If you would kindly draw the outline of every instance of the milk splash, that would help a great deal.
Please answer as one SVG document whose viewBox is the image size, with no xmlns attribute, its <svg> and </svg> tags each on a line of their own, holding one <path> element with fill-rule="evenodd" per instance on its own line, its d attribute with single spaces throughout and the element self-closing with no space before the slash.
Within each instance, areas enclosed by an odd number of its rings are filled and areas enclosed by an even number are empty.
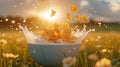
<svg viewBox="0 0 120 67">
<path fill-rule="evenodd" d="M 19 26 L 19 27 L 22 31 L 26 38 L 27 42 L 27 43 L 34 44 L 47 44 L 45 45 L 50 44 L 54 44 L 56 43 L 51 43 L 44 39 L 45 38 L 39 37 L 36 35 L 31 31 L 29 31 L 27 27 L 25 27 Z M 89 32 L 95 31 L 95 29 L 91 29 L 87 31 L 86 30 L 86 25 L 84 25 L 84 27 L 82 31 L 78 31 L 73 34 L 73 35 L 77 37 L 77 39 L 75 43 L 73 44 L 80 44 L 83 39 L 87 36 Z M 62 40 L 63 39 L 58 40 L 60 41 L 60 44 L 69 44 L 67 43 L 63 43 Z"/>
<path fill-rule="evenodd" d="M 77 39 L 75 43 L 76 44 L 82 43 L 80 42 L 87 36 L 89 32 L 95 31 L 95 29 L 91 29 L 87 31 L 86 30 L 86 25 L 84 25 L 84 27 L 82 31 L 78 31 L 74 33 L 74 37 L 75 35 L 77 38 Z"/>
<path fill-rule="evenodd" d="M 19 27 L 22 31 L 26 38 L 27 42 L 28 43 L 35 44 L 35 43 L 48 44 L 49 42 L 42 38 L 38 38 L 37 35 L 36 35 L 31 31 L 29 31 L 27 27 L 23 27 L 19 25 Z"/>
</svg>

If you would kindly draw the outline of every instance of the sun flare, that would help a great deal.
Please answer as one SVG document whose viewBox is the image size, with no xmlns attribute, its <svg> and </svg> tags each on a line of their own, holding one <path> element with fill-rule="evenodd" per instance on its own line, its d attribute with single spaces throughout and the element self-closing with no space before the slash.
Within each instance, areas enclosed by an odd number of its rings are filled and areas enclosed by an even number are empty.
<svg viewBox="0 0 120 67">
<path fill-rule="evenodd" d="M 38 17 L 42 17 L 42 18 L 51 22 L 55 22 L 58 18 L 59 14 L 56 10 L 52 9 L 51 10 L 45 11 L 38 14 Z"/>
</svg>

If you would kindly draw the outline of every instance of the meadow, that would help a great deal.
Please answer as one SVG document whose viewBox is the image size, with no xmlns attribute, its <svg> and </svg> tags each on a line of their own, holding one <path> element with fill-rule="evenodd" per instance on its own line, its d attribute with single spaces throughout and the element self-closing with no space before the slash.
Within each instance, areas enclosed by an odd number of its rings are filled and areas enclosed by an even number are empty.
<svg viewBox="0 0 120 67">
<path fill-rule="evenodd" d="M 120 25 L 112 25 L 108 27 L 110 28 L 108 29 L 104 28 L 106 27 L 97 28 L 96 26 L 96 32 L 92 32 L 88 34 L 88 35 L 82 42 L 80 49 L 80 51 L 77 57 L 77 61 L 75 67 L 95 67 L 96 62 L 103 58 L 107 58 L 110 59 L 111 63 L 112 63 L 112 67 L 120 67 Z M 10 31 L 12 32 L 8 31 L 10 32 L 4 31 L 0 31 L 0 67 L 40 67 L 40 65 L 39 65 L 33 60 L 29 54 L 27 46 L 28 46 L 26 42 L 25 38 L 22 32 L 16 32 Z M 11 53 L 15 55 L 20 55 L 17 57 L 10 57 L 10 58 L 3 55 L 5 53 Z"/>
</svg>

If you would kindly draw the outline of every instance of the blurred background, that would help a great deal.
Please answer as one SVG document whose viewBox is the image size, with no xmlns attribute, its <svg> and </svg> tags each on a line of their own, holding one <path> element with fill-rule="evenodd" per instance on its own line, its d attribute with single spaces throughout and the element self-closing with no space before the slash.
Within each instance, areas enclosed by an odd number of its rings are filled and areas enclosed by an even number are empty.
<svg viewBox="0 0 120 67">
<path fill-rule="evenodd" d="M 48 26 L 56 22 L 58 23 L 67 22 L 74 28 L 78 28 L 81 30 L 82 30 L 84 25 L 88 26 L 87 27 L 87 31 L 89 29 L 94 29 L 97 31 L 89 33 L 87 37 L 85 38 L 81 44 L 79 56 L 77 66 L 75 67 L 95 67 L 96 61 L 97 61 L 102 58 L 108 58 L 111 63 L 113 67 L 120 67 L 120 0 L 0 0 L 0 60 L 0 67 L 40 67 L 29 55 L 28 49 L 27 45 L 26 40 L 22 32 L 21 30 L 20 32 L 19 25 L 20 25 L 24 27 L 25 26 L 30 30 L 36 32 L 40 32 L 43 28 Z M 73 18 L 74 15 L 83 15 L 90 19 L 88 23 L 86 23 L 82 22 L 78 20 L 71 20 L 67 21 L 66 18 L 66 13 L 70 13 L 72 18 Z M 11 53 L 17 55 L 18 55 L 18 57 L 12 60 L 12 61 L 3 56 L 3 53 Z M 75 13 L 71 12 L 70 7 L 72 5 L 76 6 L 79 10 L 79 11 Z M 55 17 L 51 18 L 50 17 L 50 13 L 51 9 L 55 10 L 56 13 Z M 90 59 L 89 57 L 90 55 Z"/>
<path fill-rule="evenodd" d="M 56 12 L 56 18 L 51 21 L 54 22 L 59 22 L 59 23 L 63 22 L 67 22 L 65 18 L 67 12 L 71 13 L 71 16 L 74 16 L 74 12 L 73 14 L 70 10 L 70 6 L 73 5 L 78 6 L 76 7 L 80 10 L 75 14 L 82 15 L 84 15 L 88 17 L 90 22 L 85 24 L 88 25 L 88 27 L 93 27 L 101 29 L 106 31 L 107 30 L 115 30 L 119 31 L 120 30 L 119 26 L 120 28 L 120 0 L 75 0 L 77 1 L 69 0 L 36 0 L 4 0 L 0 0 L 0 31 L 7 31 L 14 30 L 18 30 L 18 25 L 26 25 L 31 29 L 39 29 L 44 25 L 41 25 L 46 23 L 45 19 L 46 20 L 48 21 L 48 22 L 52 20 L 47 19 L 48 18 L 43 16 L 47 13 L 44 13 L 52 9 L 54 9 Z M 73 21 L 69 21 L 70 23 L 75 24 L 84 24 L 80 21 L 76 21 L 72 20 Z M 44 1 L 46 2 L 43 2 Z"/>
</svg>

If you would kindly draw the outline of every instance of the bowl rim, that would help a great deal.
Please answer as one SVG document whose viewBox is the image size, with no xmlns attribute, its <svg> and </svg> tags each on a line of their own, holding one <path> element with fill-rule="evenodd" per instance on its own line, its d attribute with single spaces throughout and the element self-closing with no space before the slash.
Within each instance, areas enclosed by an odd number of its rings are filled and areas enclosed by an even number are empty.
<svg viewBox="0 0 120 67">
<path fill-rule="evenodd" d="M 66 44 L 60 44 L 50 43 L 46 44 L 42 43 L 44 44 L 40 43 L 28 43 L 28 45 L 35 45 L 48 46 L 72 46 L 77 45 L 81 45 L 81 43 L 79 44 L 70 44 L 72 43 L 68 44 L 70 43 Z"/>
</svg>

